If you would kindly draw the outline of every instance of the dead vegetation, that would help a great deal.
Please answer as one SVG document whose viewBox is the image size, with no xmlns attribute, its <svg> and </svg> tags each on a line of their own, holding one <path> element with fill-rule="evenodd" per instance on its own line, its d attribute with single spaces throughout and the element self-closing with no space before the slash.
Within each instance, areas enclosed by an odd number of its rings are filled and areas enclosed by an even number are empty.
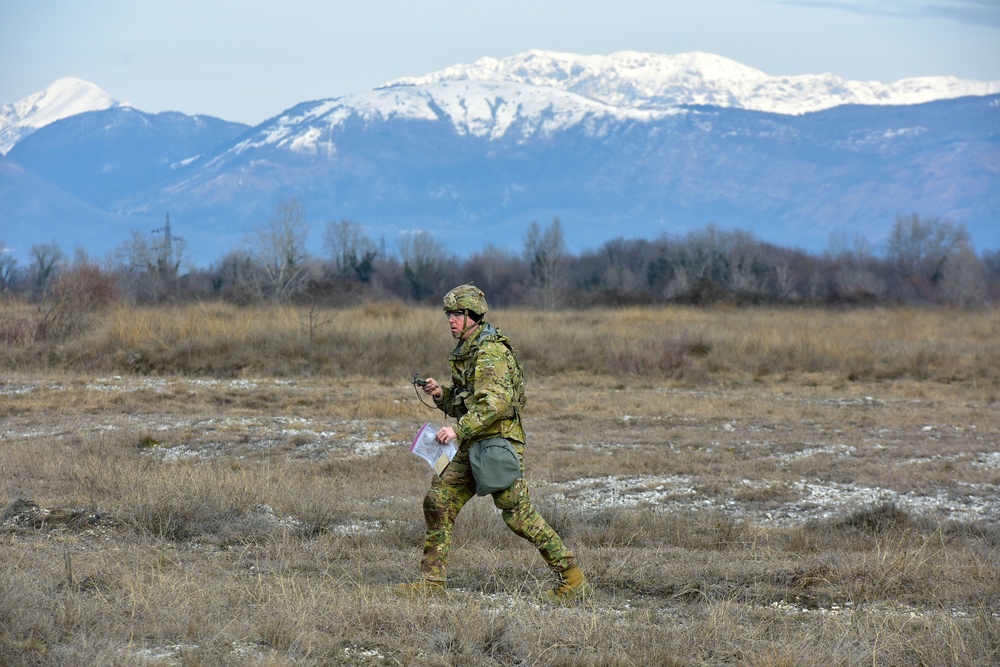
<svg viewBox="0 0 1000 667">
<path fill-rule="evenodd" d="M 996 407 L 1000 322 L 994 312 L 659 310 L 497 313 L 495 320 L 516 339 L 528 369 L 528 476 L 538 508 L 572 543 L 598 592 L 590 601 L 562 609 L 537 604 L 537 593 L 550 583 L 540 557 L 508 532 L 488 501 L 473 502 L 458 519 L 447 598 L 405 600 L 390 595 L 390 585 L 414 577 L 423 527 L 419 506 L 430 470 L 405 449 L 420 423 L 440 416 L 420 405 L 407 380 L 414 370 L 439 375 L 451 343 L 436 312 L 393 307 L 333 312 L 311 338 L 295 310 L 244 311 L 223 305 L 115 312 L 77 341 L 0 347 L 15 370 L 0 379 L 0 656 L 9 665 L 727 665 L 995 665 L 1000 657 L 1000 412 Z M 116 365 L 138 354 L 146 361 L 141 373 Z"/>
</svg>

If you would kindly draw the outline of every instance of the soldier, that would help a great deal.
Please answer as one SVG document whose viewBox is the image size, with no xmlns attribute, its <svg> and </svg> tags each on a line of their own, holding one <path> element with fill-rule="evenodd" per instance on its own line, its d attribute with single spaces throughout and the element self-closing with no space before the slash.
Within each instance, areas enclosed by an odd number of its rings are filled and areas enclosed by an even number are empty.
<svg viewBox="0 0 1000 667">
<path fill-rule="evenodd" d="M 527 484 L 523 476 L 523 454 L 525 438 L 520 412 L 525 402 L 522 372 L 511 342 L 496 328 L 482 319 L 488 309 L 484 293 L 472 284 L 458 286 L 445 295 L 443 302 L 452 335 L 459 342 L 450 357 L 451 387 L 443 387 L 433 378 L 427 378 L 423 389 L 446 415 L 457 418 L 457 425 L 440 428 L 435 439 L 442 444 L 457 438 L 459 451 L 439 477 L 434 479 L 422 505 L 427 529 L 418 582 L 398 585 L 398 591 L 406 593 L 443 591 L 445 587 L 447 559 L 453 525 L 460 510 L 474 495 L 489 492 L 508 527 L 536 547 L 550 569 L 560 577 L 559 585 L 544 594 L 544 600 L 557 603 L 588 595 L 592 591 L 571 551 L 532 505 Z M 483 471 L 477 466 L 478 481 L 472 472 L 481 451 L 487 443 L 505 447 L 511 451 L 513 471 L 498 484 L 489 477 L 505 476 L 501 466 Z"/>
</svg>

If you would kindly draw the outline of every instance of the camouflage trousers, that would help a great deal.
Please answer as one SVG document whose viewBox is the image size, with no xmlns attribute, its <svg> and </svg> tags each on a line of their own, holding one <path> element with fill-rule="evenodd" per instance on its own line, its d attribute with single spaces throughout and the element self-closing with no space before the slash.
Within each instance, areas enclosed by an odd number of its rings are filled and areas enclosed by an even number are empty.
<svg viewBox="0 0 1000 667">
<path fill-rule="evenodd" d="M 459 511 L 475 494 L 476 486 L 466 449 L 457 454 L 439 478 L 435 478 L 423 502 L 423 509 L 427 529 L 420 568 L 422 577 L 427 580 L 444 582 L 452 529 Z M 574 554 L 531 504 L 528 487 L 524 479 L 520 477 L 507 489 L 492 494 L 494 505 L 502 511 L 502 518 L 512 531 L 530 542 L 537 548 L 550 569 L 555 572 L 563 572 L 574 564 Z"/>
</svg>

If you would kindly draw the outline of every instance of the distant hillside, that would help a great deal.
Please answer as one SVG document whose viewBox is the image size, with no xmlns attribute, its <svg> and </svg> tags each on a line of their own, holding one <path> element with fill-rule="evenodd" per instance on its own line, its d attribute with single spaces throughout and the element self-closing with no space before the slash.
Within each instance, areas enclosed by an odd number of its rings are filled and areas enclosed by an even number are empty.
<svg viewBox="0 0 1000 667">
<path fill-rule="evenodd" d="M 143 233 L 160 225 L 167 213 L 197 262 L 205 265 L 242 244 L 250 228 L 265 222 L 283 198 L 298 197 L 315 232 L 312 249 L 321 252 L 319 233 L 325 221 L 350 219 L 391 245 L 400 233 L 426 229 L 455 252 L 472 252 L 488 244 L 519 247 L 528 224 L 560 218 L 572 250 L 594 247 L 611 238 L 678 234 L 709 225 L 744 229 L 773 244 L 821 251 L 834 233 L 846 239 L 858 235 L 878 244 L 901 213 L 940 217 L 965 225 L 979 249 L 1000 247 L 1000 95 L 980 95 L 896 105 L 885 103 L 990 89 L 994 84 L 923 78 L 882 87 L 833 81 L 828 75 L 781 80 L 707 53 L 671 57 L 623 53 L 601 58 L 532 52 L 501 61 L 488 59 L 349 96 L 301 103 L 253 128 L 208 117 L 147 113 L 121 106 L 72 115 L 39 128 L 15 145 L 0 164 L 0 239 L 19 252 L 55 237 L 67 251 L 80 243 L 93 252 L 105 252 L 137 229 Z M 875 96 L 879 103 L 843 104 Z M 785 109 L 783 114 L 753 107 Z"/>
</svg>

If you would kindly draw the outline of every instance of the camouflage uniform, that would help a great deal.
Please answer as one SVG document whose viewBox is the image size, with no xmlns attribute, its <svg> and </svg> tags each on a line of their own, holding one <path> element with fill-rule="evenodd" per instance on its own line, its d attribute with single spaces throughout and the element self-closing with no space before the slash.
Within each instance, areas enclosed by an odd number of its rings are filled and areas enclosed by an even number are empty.
<svg viewBox="0 0 1000 667">
<path fill-rule="evenodd" d="M 520 415 L 524 402 L 523 376 L 514 349 L 507 338 L 489 323 L 483 323 L 480 330 L 466 341 L 460 341 L 450 357 L 452 387 L 442 387 L 442 395 L 434 401 L 444 413 L 458 419 L 455 430 L 459 438 L 459 451 L 439 478 L 435 478 L 423 502 L 424 513 L 427 529 L 420 569 L 424 580 L 443 583 L 446 579 L 446 566 L 453 525 L 460 510 L 476 493 L 476 485 L 469 462 L 469 448 L 477 441 L 493 437 L 501 437 L 509 440 L 517 452 L 523 474 L 523 455 L 525 436 Z M 574 554 L 531 504 L 527 482 L 521 477 L 506 489 L 492 494 L 495 506 L 501 510 L 504 521 L 513 532 L 531 542 L 538 550 L 552 571 L 562 573 L 574 564 Z"/>
</svg>

